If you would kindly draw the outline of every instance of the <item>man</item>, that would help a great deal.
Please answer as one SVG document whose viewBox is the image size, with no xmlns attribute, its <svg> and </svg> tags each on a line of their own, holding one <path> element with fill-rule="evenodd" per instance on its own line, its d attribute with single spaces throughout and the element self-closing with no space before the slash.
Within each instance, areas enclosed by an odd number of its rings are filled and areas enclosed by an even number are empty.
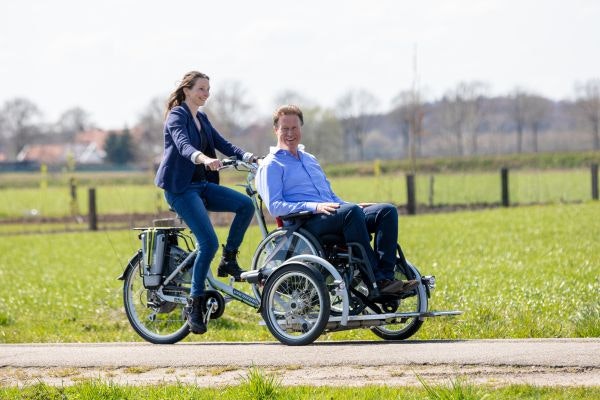
<svg viewBox="0 0 600 400">
<path fill-rule="evenodd" d="M 273 127 L 277 140 L 277 146 L 272 148 L 259 167 L 256 180 L 257 189 L 272 216 L 282 216 L 307 210 L 314 214 L 302 226 L 317 237 L 327 234 L 342 234 L 347 242 L 357 242 L 364 248 L 376 281 L 375 292 L 379 291 L 383 294 L 398 293 L 410 290 L 417 286 L 418 282 L 414 280 L 404 282 L 394 279 L 394 272 L 398 231 L 398 216 L 396 208 L 390 204 L 354 204 L 343 201 L 332 191 L 331 186 L 317 160 L 314 156 L 306 152 L 300 142 L 302 136 L 303 114 L 298 106 L 286 105 L 276 110 L 273 116 Z M 375 233 L 375 251 L 371 248 L 369 232 Z"/>
</svg>

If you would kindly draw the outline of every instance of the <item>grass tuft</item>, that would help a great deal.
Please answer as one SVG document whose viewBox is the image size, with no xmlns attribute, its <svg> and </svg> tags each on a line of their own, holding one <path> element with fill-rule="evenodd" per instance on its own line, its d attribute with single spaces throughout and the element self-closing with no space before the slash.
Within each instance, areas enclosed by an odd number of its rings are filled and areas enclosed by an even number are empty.
<svg viewBox="0 0 600 400">
<path fill-rule="evenodd" d="M 480 388 L 468 382 L 464 379 L 459 377 L 453 380 L 451 380 L 449 385 L 434 385 L 430 384 L 417 374 L 416 377 L 424 388 L 427 394 L 429 399 L 436 400 L 481 400 L 487 398 L 488 394 L 483 394 Z"/>
<path fill-rule="evenodd" d="M 575 326 L 575 332 L 578 337 L 600 337 L 600 301 L 597 301 L 583 305 L 573 318 L 573 322 Z"/>
<path fill-rule="evenodd" d="M 272 374 L 266 374 L 263 370 L 253 367 L 249 369 L 247 376 L 243 380 L 240 389 L 245 398 L 255 400 L 269 400 L 278 399 L 281 387 L 281 381 Z"/>
</svg>

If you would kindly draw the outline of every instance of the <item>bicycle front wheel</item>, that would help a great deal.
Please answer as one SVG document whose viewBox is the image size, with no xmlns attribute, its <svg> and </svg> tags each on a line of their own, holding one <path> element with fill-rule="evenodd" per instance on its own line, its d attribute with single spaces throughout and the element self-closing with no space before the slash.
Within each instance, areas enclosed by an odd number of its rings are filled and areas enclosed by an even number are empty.
<svg viewBox="0 0 600 400">
<path fill-rule="evenodd" d="M 135 331 L 146 341 L 156 344 L 173 344 L 185 338 L 190 332 L 188 327 L 184 305 L 165 301 L 159 298 L 155 290 L 145 288 L 143 282 L 143 273 L 142 256 L 141 252 L 133 258 L 124 276 L 123 294 L 125 311 L 129 321 Z M 187 297 L 189 289 L 180 281 L 175 287 L 169 288 L 169 294 Z"/>
</svg>

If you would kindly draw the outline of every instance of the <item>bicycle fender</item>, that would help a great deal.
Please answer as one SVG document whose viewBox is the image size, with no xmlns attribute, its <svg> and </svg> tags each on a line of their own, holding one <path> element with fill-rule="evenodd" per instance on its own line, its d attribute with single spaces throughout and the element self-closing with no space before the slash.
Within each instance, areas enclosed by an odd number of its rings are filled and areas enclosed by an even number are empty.
<svg viewBox="0 0 600 400">
<path fill-rule="evenodd" d="M 118 277 L 116 278 L 119 280 L 124 280 L 126 274 L 129 269 L 133 268 L 134 265 L 134 261 L 137 257 L 141 257 L 142 255 L 142 251 L 140 248 L 130 259 L 122 274 Z"/>
</svg>

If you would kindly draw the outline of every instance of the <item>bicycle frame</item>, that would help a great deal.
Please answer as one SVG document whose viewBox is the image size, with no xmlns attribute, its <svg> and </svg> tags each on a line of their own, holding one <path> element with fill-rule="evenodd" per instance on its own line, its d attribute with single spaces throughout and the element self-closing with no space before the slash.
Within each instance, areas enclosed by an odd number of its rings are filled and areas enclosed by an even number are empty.
<svg viewBox="0 0 600 400">
<path fill-rule="evenodd" d="M 268 233 L 265 218 L 257 199 L 257 193 L 253 186 L 254 177 L 257 169 L 255 165 L 241 161 L 233 160 L 224 160 L 224 167 L 220 169 L 232 167 L 238 170 L 238 166 L 242 166 L 248 173 L 246 180 L 246 184 L 238 185 L 245 188 L 247 194 L 251 199 L 253 203 L 255 211 L 255 215 L 263 237 L 266 237 Z M 234 299 L 243 303 L 256 309 L 260 308 L 260 300 L 255 296 L 234 288 L 231 280 L 229 285 L 217 280 L 210 269 L 209 269 L 206 281 L 208 289 L 216 290 L 227 296 L 224 301 Z M 163 289 L 180 273 L 183 268 L 194 260 L 198 253 L 198 249 L 194 249 L 188 255 L 169 276 L 167 276 L 156 292 L 159 297 L 166 301 L 181 304 L 187 304 L 187 297 L 169 295 L 164 293 Z"/>
</svg>

